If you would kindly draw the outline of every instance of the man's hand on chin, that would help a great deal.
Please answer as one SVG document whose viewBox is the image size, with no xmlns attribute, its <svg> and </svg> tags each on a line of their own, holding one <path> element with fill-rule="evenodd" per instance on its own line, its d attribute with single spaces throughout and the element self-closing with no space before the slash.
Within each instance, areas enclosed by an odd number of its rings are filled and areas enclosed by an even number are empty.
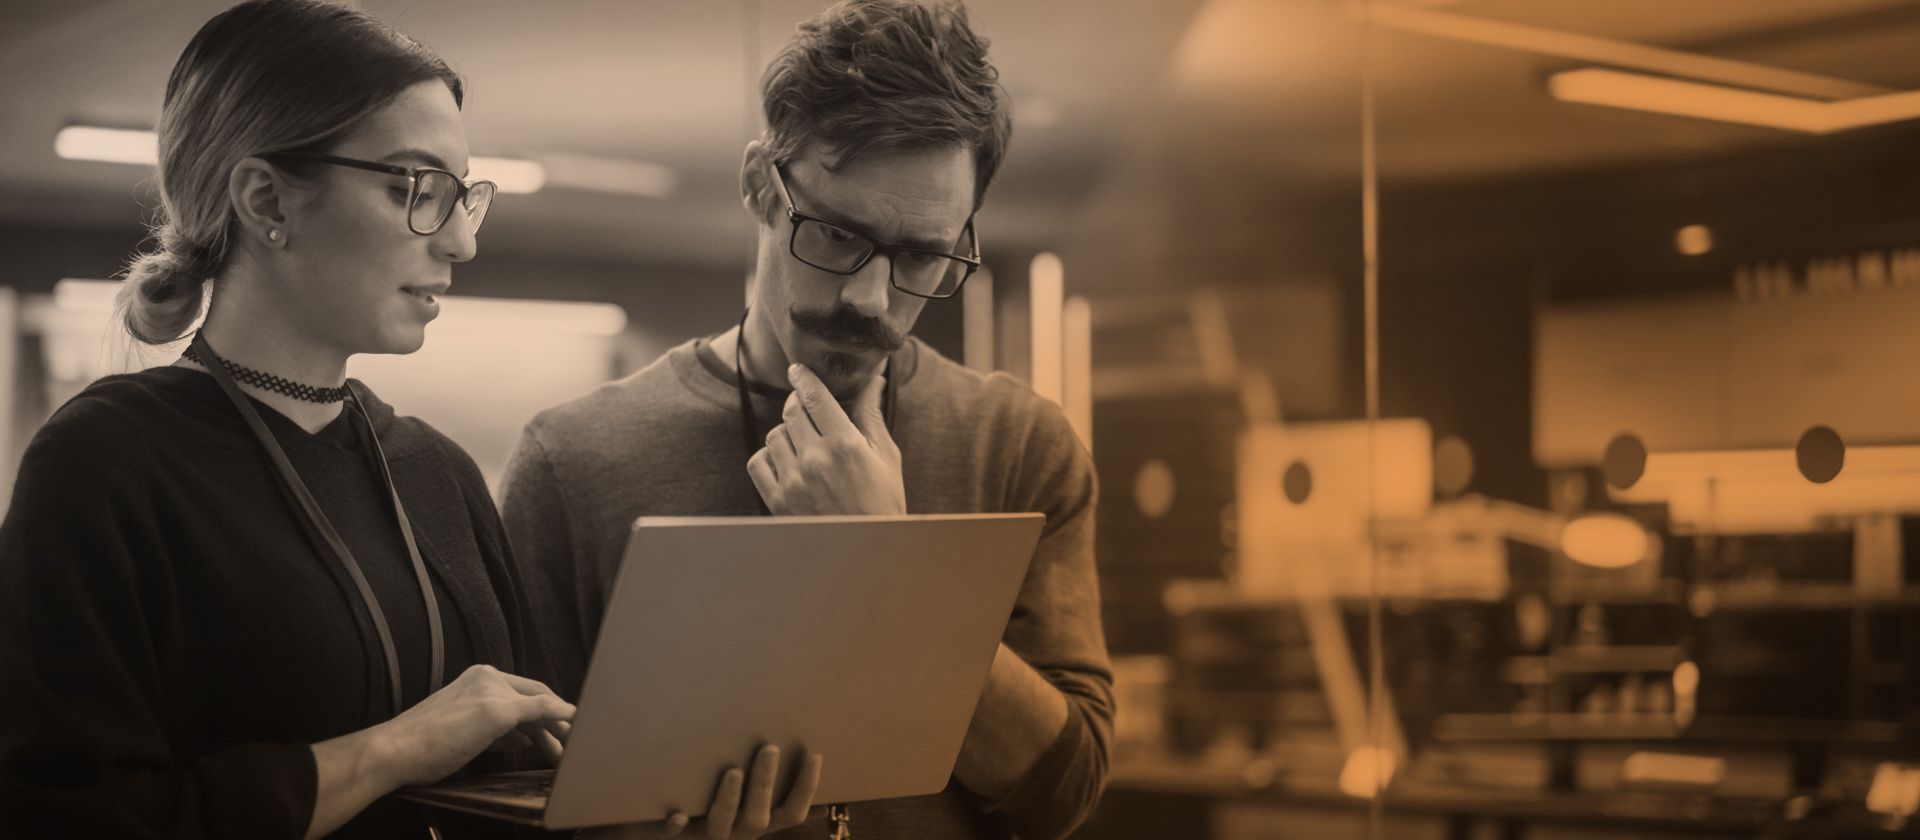
<svg viewBox="0 0 1920 840">
<path fill-rule="evenodd" d="M 854 398 L 850 417 L 823 383 L 809 368 L 795 363 L 788 371 L 794 389 L 783 409 L 782 422 L 767 435 L 766 445 L 748 460 L 748 472 L 770 512 L 776 515 L 879 515 L 907 513 L 899 452 L 886 425 L 881 400 L 885 384 L 884 376 L 873 377 Z"/>
</svg>

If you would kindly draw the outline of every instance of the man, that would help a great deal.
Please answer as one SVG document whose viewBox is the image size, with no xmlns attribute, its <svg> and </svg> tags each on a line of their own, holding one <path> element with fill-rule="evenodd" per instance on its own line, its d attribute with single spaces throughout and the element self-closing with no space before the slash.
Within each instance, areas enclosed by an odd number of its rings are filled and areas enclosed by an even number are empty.
<svg viewBox="0 0 1920 840">
<path fill-rule="evenodd" d="M 515 450 L 502 493 L 506 519 L 556 671 L 554 689 L 575 699 L 631 524 L 636 515 L 855 514 L 1039 511 L 1047 523 L 946 791 L 942 795 L 856 805 L 851 826 L 858 837 L 1052 838 L 1066 835 L 1095 804 L 1105 779 L 1112 718 L 1111 678 L 1101 630 L 1092 547 L 1095 486 L 1089 457 L 1060 411 L 1005 374 L 984 376 L 965 370 L 907 335 L 924 308 L 954 294 L 979 262 L 972 219 L 1006 148 L 1011 124 L 996 72 L 958 5 L 923 6 L 897 0 L 848 0 L 801 27 L 761 81 L 767 132 L 746 147 L 741 179 L 744 206 L 758 221 L 758 255 L 741 326 L 676 347 L 646 369 L 537 416 Z M 826 836 L 818 820 L 780 836 Z"/>
</svg>

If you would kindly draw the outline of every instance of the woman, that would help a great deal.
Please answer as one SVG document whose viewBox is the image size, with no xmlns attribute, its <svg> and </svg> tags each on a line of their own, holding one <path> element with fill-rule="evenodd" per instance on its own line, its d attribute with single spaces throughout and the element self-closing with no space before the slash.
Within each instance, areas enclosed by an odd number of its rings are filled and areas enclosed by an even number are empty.
<svg viewBox="0 0 1920 840">
<path fill-rule="evenodd" d="M 55 413 L 28 448 L 0 540 L 0 825 L 23 836 L 312 837 L 326 834 L 419 837 L 451 817 L 384 796 L 398 787 L 442 779 L 492 748 L 539 746 L 556 755 L 574 708 L 532 678 L 540 666 L 502 529 L 480 474 L 467 454 L 425 423 L 399 415 L 343 372 L 351 354 L 416 351 L 457 263 L 470 259 L 494 186 L 461 180 L 469 155 L 460 115 L 462 80 L 426 48 L 356 10 L 308 0 L 245 2 L 208 21 L 183 52 L 168 81 L 159 132 L 160 248 L 133 263 L 120 297 L 128 330 L 149 345 L 184 339 L 209 298 L 204 324 L 176 365 L 100 380 Z M 819 774 L 816 756 L 776 810 L 765 755 L 749 779 L 737 768 L 722 778 L 705 831 L 711 836 L 747 835 L 803 820 Z M 689 821 L 679 814 L 657 830 L 677 834 Z M 477 821 L 461 827 L 490 834 L 500 826 Z"/>
</svg>

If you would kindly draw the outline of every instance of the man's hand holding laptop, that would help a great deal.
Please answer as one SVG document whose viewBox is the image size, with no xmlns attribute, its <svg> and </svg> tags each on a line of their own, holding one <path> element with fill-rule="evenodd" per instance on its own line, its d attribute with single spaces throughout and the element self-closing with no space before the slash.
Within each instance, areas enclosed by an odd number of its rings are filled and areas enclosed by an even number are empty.
<svg viewBox="0 0 1920 840">
<path fill-rule="evenodd" d="M 710 840 L 750 840 L 768 832 L 778 831 L 824 815 L 824 808 L 814 808 L 811 804 L 821 776 L 822 756 L 808 755 L 784 801 L 777 808 L 773 804 L 773 786 L 779 763 L 779 747 L 769 745 L 761 748 L 755 758 L 750 781 L 740 768 L 729 768 L 722 776 L 706 817 L 693 821 L 683 812 L 676 813 L 664 821 L 584 829 L 575 836 L 580 840 L 620 840 L 624 838 L 671 837 L 685 833 Z"/>
</svg>

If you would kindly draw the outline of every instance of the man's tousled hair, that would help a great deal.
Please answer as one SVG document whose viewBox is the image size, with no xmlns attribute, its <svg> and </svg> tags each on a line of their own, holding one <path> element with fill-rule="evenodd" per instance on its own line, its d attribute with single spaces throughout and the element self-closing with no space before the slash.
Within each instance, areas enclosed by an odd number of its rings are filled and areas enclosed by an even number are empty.
<svg viewBox="0 0 1920 840">
<path fill-rule="evenodd" d="M 979 203 L 1005 155 L 1012 128 L 1006 94 L 987 55 L 988 41 L 972 32 L 964 7 L 950 0 L 923 3 L 906 0 L 845 0 L 800 26 L 792 42 L 770 63 L 761 81 L 763 109 L 767 127 L 763 140 L 775 161 L 787 161 L 812 146 L 826 153 L 828 170 L 836 170 L 867 152 L 958 147 L 969 149 L 975 164 L 975 203 Z"/>
</svg>

